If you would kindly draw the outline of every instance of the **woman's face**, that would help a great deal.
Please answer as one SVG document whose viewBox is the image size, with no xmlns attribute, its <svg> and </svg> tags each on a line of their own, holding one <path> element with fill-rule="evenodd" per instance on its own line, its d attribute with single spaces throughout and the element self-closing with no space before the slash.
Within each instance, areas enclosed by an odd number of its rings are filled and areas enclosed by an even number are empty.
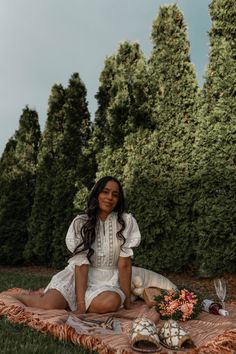
<svg viewBox="0 0 236 354">
<path fill-rule="evenodd" d="M 98 196 L 99 208 L 99 213 L 100 217 L 105 219 L 109 214 L 113 211 L 117 204 L 119 199 L 119 186 L 115 181 L 111 180 L 106 183 L 106 184 L 102 191 L 100 192 Z"/>
</svg>

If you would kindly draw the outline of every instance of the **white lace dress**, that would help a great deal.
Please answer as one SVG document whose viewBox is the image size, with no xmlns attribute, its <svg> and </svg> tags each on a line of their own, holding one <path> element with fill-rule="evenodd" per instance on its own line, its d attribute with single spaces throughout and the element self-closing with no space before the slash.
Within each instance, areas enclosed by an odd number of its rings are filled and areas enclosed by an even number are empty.
<svg viewBox="0 0 236 354">
<path fill-rule="evenodd" d="M 86 308 L 87 310 L 92 300 L 99 294 L 104 291 L 114 291 L 120 295 L 122 304 L 124 303 L 125 296 L 119 285 L 118 270 L 117 265 L 119 256 L 126 257 L 133 256 L 133 252 L 132 248 L 139 245 L 141 237 L 139 229 L 136 220 L 131 214 L 125 213 L 123 215 L 126 227 L 122 233 L 125 238 L 125 242 L 121 250 L 122 241 L 118 239 L 116 235 L 121 226 L 117 220 L 117 213 L 112 212 L 103 223 L 100 219 L 97 223 L 96 232 L 96 239 L 92 247 L 94 251 L 88 273 L 88 283 L 85 298 Z M 89 264 L 87 257 L 88 250 L 75 255 L 69 259 L 68 265 L 65 269 L 53 276 L 44 293 L 49 289 L 57 289 L 63 295 L 72 311 L 76 309 L 75 284 L 75 265 L 80 266 L 84 264 Z M 87 219 L 87 215 L 78 215 L 72 222 L 68 230 L 66 237 L 66 245 L 70 252 L 74 251 L 81 241 L 81 236 L 80 231 L 82 226 Z"/>
</svg>

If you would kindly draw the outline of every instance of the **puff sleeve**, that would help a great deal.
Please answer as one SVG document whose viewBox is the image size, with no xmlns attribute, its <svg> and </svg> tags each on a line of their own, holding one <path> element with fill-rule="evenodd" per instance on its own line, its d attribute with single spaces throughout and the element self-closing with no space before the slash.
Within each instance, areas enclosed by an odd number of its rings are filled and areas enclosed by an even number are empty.
<svg viewBox="0 0 236 354">
<path fill-rule="evenodd" d="M 81 228 L 86 220 L 86 216 L 82 215 L 81 216 L 77 216 L 72 222 L 69 227 L 68 231 L 66 235 L 66 241 L 65 239 L 66 245 L 67 247 L 70 252 L 73 253 L 77 246 L 81 243 L 82 239 L 80 234 Z M 84 264 L 90 264 L 90 263 L 87 257 L 88 250 L 82 252 L 75 255 L 68 260 L 69 265 L 76 265 L 80 266 Z"/>
<path fill-rule="evenodd" d="M 120 251 L 120 257 L 131 257 L 133 256 L 133 252 L 132 247 L 137 247 L 140 243 L 141 239 L 141 235 L 139 229 L 136 219 L 131 215 L 133 214 L 124 214 L 124 218 L 126 225 L 126 226 L 123 232 L 123 236 L 125 237 L 125 242 Z"/>
</svg>

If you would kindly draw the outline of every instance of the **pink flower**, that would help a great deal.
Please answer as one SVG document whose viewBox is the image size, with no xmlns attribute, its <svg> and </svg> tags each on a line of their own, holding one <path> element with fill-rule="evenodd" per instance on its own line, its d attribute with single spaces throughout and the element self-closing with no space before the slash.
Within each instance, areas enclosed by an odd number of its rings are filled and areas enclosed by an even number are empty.
<svg viewBox="0 0 236 354">
<path fill-rule="evenodd" d="M 179 303 L 178 299 L 174 300 L 169 303 L 169 308 L 170 310 L 174 310 L 178 308 L 179 307 Z"/>
<path fill-rule="evenodd" d="M 189 317 L 192 313 L 193 309 L 193 304 L 189 303 L 185 303 L 181 305 L 180 309 L 183 313 L 185 317 Z"/>
</svg>

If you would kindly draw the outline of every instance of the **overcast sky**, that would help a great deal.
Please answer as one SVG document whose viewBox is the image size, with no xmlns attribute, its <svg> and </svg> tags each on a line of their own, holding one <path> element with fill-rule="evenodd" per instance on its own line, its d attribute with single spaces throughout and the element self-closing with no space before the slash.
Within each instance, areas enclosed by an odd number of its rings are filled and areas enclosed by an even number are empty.
<svg viewBox="0 0 236 354">
<path fill-rule="evenodd" d="M 120 43 L 126 40 L 138 41 L 143 52 L 149 57 L 152 49 L 151 34 L 152 23 L 158 14 L 160 5 L 173 3 L 173 1 L 151 0 L 0 0 L 0 135 L 0 155 L 8 141 L 18 127 L 19 119 L 23 108 L 27 105 L 38 112 L 41 129 L 43 130 L 46 118 L 48 100 L 52 86 L 56 83 L 61 83 L 66 87 L 70 77 L 74 72 L 78 72 L 86 86 L 90 112 L 92 120 L 96 109 L 96 101 L 94 97 L 98 89 L 100 73 L 104 66 L 105 57 L 115 53 Z M 188 29 L 188 34 L 191 46 L 191 59 L 196 68 L 200 87 L 202 86 L 204 70 L 208 61 L 208 31 L 210 27 L 210 19 L 208 10 L 209 0 L 177 0 L 176 3 L 183 12 Z"/>
</svg>

